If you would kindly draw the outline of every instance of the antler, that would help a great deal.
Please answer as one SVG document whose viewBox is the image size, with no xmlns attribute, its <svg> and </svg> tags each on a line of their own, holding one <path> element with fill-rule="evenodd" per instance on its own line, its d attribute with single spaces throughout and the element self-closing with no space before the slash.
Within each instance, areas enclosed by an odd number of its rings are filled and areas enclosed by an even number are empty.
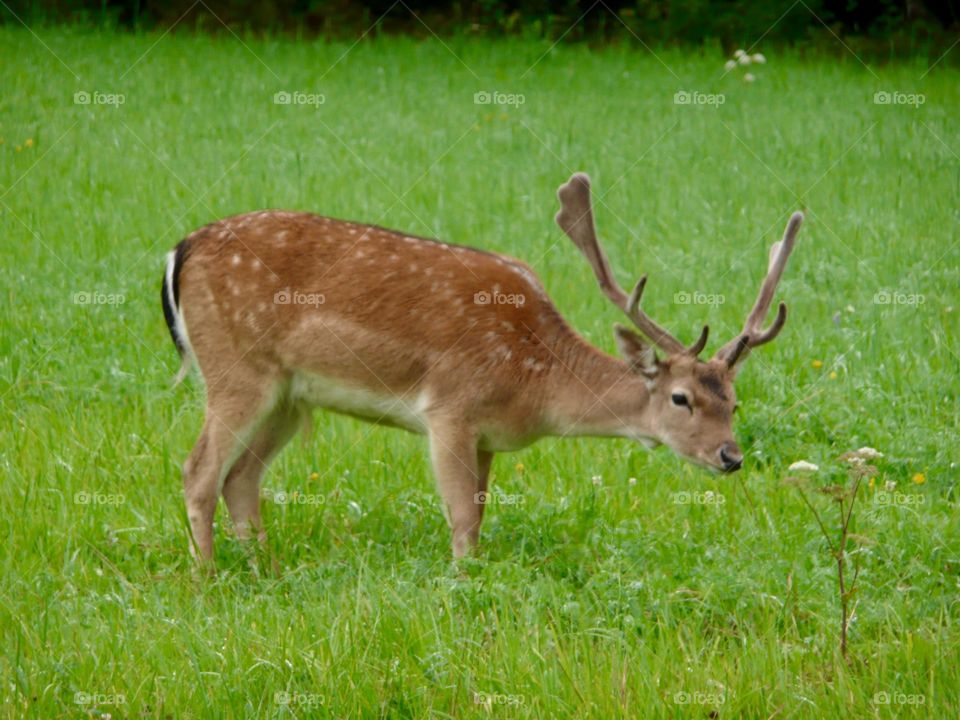
<svg viewBox="0 0 960 720">
<path fill-rule="evenodd" d="M 735 338 L 718 350 L 715 357 L 725 361 L 730 368 L 747 357 L 751 349 L 771 341 L 777 336 L 785 324 L 787 312 L 785 303 L 780 302 L 775 320 L 768 329 L 762 330 L 761 325 L 769 311 L 775 291 L 793 247 L 804 216 L 801 212 L 794 212 L 788 222 L 782 240 L 773 244 L 770 251 L 768 270 L 755 303 L 745 322 L 742 332 Z"/>
<path fill-rule="evenodd" d="M 590 195 L 590 179 L 585 173 L 576 173 L 557 190 L 561 207 L 555 218 L 557 223 L 584 255 L 592 268 L 602 291 L 650 340 L 669 354 L 687 353 L 695 356 L 704 348 L 708 334 L 708 327 L 704 327 L 699 339 L 688 348 L 670 333 L 660 326 L 640 309 L 639 304 L 647 279 L 646 275 L 640 278 L 629 297 L 615 280 L 607 258 L 597 238 L 593 218 Z"/>
</svg>

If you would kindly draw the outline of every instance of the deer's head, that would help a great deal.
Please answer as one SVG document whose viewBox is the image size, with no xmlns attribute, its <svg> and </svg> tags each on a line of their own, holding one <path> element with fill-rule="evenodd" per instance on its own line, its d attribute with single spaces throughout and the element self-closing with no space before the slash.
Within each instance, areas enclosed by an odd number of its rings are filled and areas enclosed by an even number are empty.
<svg viewBox="0 0 960 720">
<path fill-rule="evenodd" d="M 768 270 L 755 303 L 740 333 L 726 344 L 708 361 L 698 358 L 707 343 L 709 328 L 705 326 L 696 342 L 687 347 L 643 312 L 639 306 L 647 276 L 642 276 L 629 296 L 617 283 L 596 234 L 591 207 L 589 177 L 577 172 L 557 191 L 562 207 L 555 220 L 586 257 L 604 294 L 627 315 L 642 335 L 618 325 L 615 329 L 617 344 L 631 371 L 642 376 L 649 392 L 647 413 L 655 440 L 666 445 L 683 457 L 699 465 L 726 472 L 737 471 L 742 465 L 742 454 L 733 436 L 732 423 L 736 400 L 733 384 L 738 370 L 752 349 L 773 340 L 784 326 L 786 319 L 786 305 L 780 302 L 775 319 L 767 329 L 762 327 L 804 216 L 796 211 L 789 220 L 782 240 L 773 245 L 770 252 Z M 657 347 L 665 354 L 658 357 Z"/>
</svg>

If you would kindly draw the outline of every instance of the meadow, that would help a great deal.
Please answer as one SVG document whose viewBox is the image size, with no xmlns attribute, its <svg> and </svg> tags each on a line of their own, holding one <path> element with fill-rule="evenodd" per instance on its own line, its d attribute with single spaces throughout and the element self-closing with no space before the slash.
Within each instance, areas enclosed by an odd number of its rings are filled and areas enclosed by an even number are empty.
<svg viewBox="0 0 960 720">
<path fill-rule="evenodd" d="M 0 346 L 0 688 L 2 717 L 669 718 L 956 717 L 960 709 L 960 525 L 957 521 L 960 340 L 958 215 L 960 83 L 948 60 L 865 64 L 841 47 L 829 55 L 760 47 L 768 62 L 726 73 L 721 51 L 552 44 L 546 41 L 368 37 L 355 44 L 184 32 L 140 34 L 8 25 L 0 28 L 0 273 L 4 305 Z M 326 413 L 276 460 L 264 482 L 265 519 L 279 571 L 232 537 L 225 508 L 218 509 L 216 578 L 198 576 L 190 559 L 179 469 L 203 422 L 203 387 L 195 377 L 173 388 L 178 361 L 163 321 L 158 295 L 165 253 L 197 226 L 239 212 L 276 206 L 359 220 L 520 257 L 535 268 L 562 313 L 588 340 L 614 353 L 612 323 L 622 320 L 597 289 L 587 264 L 553 223 L 556 187 L 576 169 L 592 174 L 598 227 L 623 285 L 648 272 L 645 308 L 688 343 L 708 321 L 716 344 L 737 333 L 764 271 L 767 250 L 796 208 L 808 215 L 778 295 L 791 309 L 781 338 L 754 353 L 736 382 L 740 405 L 735 431 L 747 461 L 737 476 L 718 476 L 621 440 L 553 439 L 493 462 L 494 506 L 488 509 L 478 556 L 454 566 L 422 438 Z M 840 656 L 836 562 L 802 496 L 783 482 L 798 459 L 819 465 L 810 482 L 828 485 L 846 477 L 840 454 L 865 445 L 884 453 L 858 495 L 851 527 L 862 539 L 848 659 Z M 830 499 L 810 498 L 835 528 Z"/>
</svg>

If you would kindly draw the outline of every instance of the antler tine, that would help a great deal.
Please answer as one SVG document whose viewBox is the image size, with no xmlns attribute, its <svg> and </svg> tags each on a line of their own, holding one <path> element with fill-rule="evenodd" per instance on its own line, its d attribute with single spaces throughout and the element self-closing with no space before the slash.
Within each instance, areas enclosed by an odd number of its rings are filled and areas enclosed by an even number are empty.
<svg viewBox="0 0 960 720">
<path fill-rule="evenodd" d="M 783 301 L 779 304 L 777 314 L 771 326 L 764 330 L 761 326 L 769 311 L 775 292 L 793 248 L 804 217 L 801 212 L 794 212 L 785 229 L 783 239 L 773 244 L 770 251 L 767 274 L 761 286 L 757 299 L 746 320 L 741 334 L 726 344 L 717 352 L 716 357 L 723 359 L 732 367 L 737 361 L 745 359 L 751 349 L 771 341 L 779 334 L 786 321 L 787 309 Z"/>
<path fill-rule="evenodd" d="M 601 289 L 608 298 L 629 317 L 634 324 L 653 342 L 666 352 L 672 354 L 686 352 L 684 345 L 640 310 L 639 305 L 646 281 L 646 276 L 641 277 L 629 297 L 615 280 L 607 258 L 600 244 L 596 234 L 590 197 L 590 179 L 585 173 L 576 173 L 557 190 L 561 207 L 555 218 L 557 223 L 584 255 L 593 270 Z"/>
</svg>

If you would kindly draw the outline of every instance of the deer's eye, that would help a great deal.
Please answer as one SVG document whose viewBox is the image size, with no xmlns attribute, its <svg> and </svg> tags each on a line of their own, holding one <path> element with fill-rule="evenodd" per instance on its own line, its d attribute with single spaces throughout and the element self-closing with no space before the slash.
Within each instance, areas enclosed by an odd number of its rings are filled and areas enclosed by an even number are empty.
<svg viewBox="0 0 960 720">
<path fill-rule="evenodd" d="M 684 393 L 676 392 L 671 395 L 671 399 L 674 405 L 682 407 L 690 407 L 688 398 Z"/>
</svg>

